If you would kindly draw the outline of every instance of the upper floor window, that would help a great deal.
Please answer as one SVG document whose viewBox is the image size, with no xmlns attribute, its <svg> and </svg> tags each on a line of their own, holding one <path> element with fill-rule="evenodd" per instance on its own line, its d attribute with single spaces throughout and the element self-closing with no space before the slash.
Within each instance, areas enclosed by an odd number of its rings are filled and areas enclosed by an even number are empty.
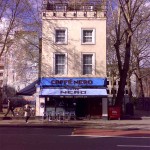
<svg viewBox="0 0 150 150">
<path fill-rule="evenodd" d="M 94 68 L 94 58 L 93 54 L 83 54 L 82 58 L 83 60 L 82 59 L 83 65 L 83 75 L 89 74 L 93 74 Z"/>
<path fill-rule="evenodd" d="M 81 36 L 82 40 L 82 44 L 95 44 L 95 29 L 82 29 L 82 34 L 81 32 L 82 38 Z"/>
<path fill-rule="evenodd" d="M 66 11 L 67 9 L 67 5 L 63 4 L 65 5 L 61 4 L 56 4 L 55 7 L 55 11 Z"/>
<path fill-rule="evenodd" d="M 63 28 L 58 28 L 60 29 L 55 29 L 55 43 L 58 44 L 67 44 L 67 29 Z"/>
<path fill-rule="evenodd" d="M 67 62 L 66 58 L 66 54 L 55 54 L 55 74 L 66 74 L 67 71 L 65 70 L 67 69 L 66 66 L 67 68 L 66 63 L 67 65 L 66 60 Z"/>
<path fill-rule="evenodd" d="M 84 7 L 83 5 L 83 10 L 86 11 L 93 11 L 93 8 L 95 8 L 91 5 L 85 5 Z"/>
</svg>

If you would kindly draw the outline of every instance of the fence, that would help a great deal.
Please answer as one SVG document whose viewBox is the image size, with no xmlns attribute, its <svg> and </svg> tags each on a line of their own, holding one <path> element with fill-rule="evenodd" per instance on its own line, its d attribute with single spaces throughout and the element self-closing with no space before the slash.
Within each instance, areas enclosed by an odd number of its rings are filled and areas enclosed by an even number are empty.
<svg viewBox="0 0 150 150">
<path fill-rule="evenodd" d="M 138 98 L 136 102 L 136 109 L 139 110 L 150 111 L 150 97 L 146 97 L 144 98 Z"/>
</svg>

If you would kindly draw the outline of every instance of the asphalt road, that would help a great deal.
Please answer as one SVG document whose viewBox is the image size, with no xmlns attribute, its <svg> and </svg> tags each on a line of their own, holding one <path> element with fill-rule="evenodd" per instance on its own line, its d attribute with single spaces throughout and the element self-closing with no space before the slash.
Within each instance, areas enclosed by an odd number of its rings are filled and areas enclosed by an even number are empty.
<svg viewBox="0 0 150 150">
<path fill-rule="evenodd" d="M 142 135 L 141 137 L 140 135 L 129 137 L 131 136 L 107 136 L 107 137 L 99 135 L 92 135 L 84 136 L 80 134 L 81 135 L 71 135 L 74 131 L 74 129 L 70 128 L 33 128 L 18 127 L 20 128 L 14 127 L 1 127 L 0 130 L 0 150 L 134 150 L 149 150 L 150 148 L 150 137 Z"/>
</svg>

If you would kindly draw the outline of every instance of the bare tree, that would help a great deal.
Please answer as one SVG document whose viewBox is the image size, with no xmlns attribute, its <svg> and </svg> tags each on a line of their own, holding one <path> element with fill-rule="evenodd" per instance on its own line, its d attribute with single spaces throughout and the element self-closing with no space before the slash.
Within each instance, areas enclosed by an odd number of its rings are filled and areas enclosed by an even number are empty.
<svg viewBox="0 0 150 150">
<path fill-rule="evenodd" d="M 138 97 L 144 97 L 143 81 L 143 80 L 146 76 L 150 76 L 150 74 L 148 71 L 147 73 L 144 71 L 144 75 L 143 72 L 143 70 L 145 70 L 148 68 L 150 67 L 150 60 L 149 62 L 150 56 L 150 43 L 149 38 L 150 40 L 150 35 L 148 34 L 146 34 L 150 32 L 150 28 L 149 21 L 148 19 L 146 22 L 140 25 L 135 33 L 134 32 L 132 46 L 132 51 L 134 62 L 133 61 L 134 67 L 134 72 L 137 78 L 138 86 L 139 87 L 137 91 L 138 93 Z"/>
<path fill-rule="evenodd" d="M 1 32 L 0 35 L 2 37 L 0 43 L 1 43 L 0 56 L 1 57 L 5 51 L 6 52 L 6 54 L 9 49 L 6 49 L 7 45 L 9 45 L 9 47 L 12 43 L 12 38 L 10 38 L 14 31 L 19 29 L 26 30 L 34 30 L 41 32 L 41 21 L 39 16 L 40 10 L 40 8 L 34 8 L 30 0 L 9 0 L 9 2 L 8 4 L 8 0 L 1 0 L 0 3 L 0 7 L 2 8 L 0 12 L 0 19 L 5 18 L 6 18 L 7 22 L 7 27 L 5 28 L 5 32 Z M 38 7 L 38 5 L 36 6 Z M 37 11 L 38 9 L 38 13 Z"/>
<path fill-rule="evenodd" d="M 13 45 L 15 41 L 16 43 L 14 36 L 15 31 L 20 30 L 37 31 L 39 34 L 40 36 L 41 30 L 41 22 L 39 12 L 40 14 L 40 7 L 34 3 L 36 5 L 33 5 L 33 1 L 31 0 L 0 0 L 0 21 L 4 20 L 8 21 L 3 23 L 7 23 L 5 27 L 4 28 L 0 28 L 0 58 L 1 60 L 1 56 L 5 55 L 7 58 L 8 53 L 12 50 L 11 48 Z M 1 99 L 0 97 L 0 111 L 2 111 Z M 36 43 L 35 46 L 37 46 Z"/>
<path fill-rule="evenodd" d="M 129 71 L 131 59 L 131 46 L 133 39 L 133 34 L 137 31 L 138 27 L 142 24 L 149 18 L 150 14 L 149 12 L 145 11 L 146 12 L 140 11 L 144 8 L 146 8 L 146 4 L 147 2 L 146 0 L 142 0 L 138 1 L 136 0 L 134 1 L 130 0 L 118 0 L 117 4 L 116 1 L 109 1 L 112 17 L 111 15 L 112 20 L 112 24 L 114 27 L 112 39 L 113 39 L 113 43 L 116 53 L 117 60 L 118 66 L 119 75 L 120 79 L 118 92 L 117 94 L 116 101 L 115 105 L 122 105 L 122 101 L 124 96 L 124 92 L 125 86 L 127 79 Z M 113 7 L 116 6 L 115 8 Z"/>
</svg>

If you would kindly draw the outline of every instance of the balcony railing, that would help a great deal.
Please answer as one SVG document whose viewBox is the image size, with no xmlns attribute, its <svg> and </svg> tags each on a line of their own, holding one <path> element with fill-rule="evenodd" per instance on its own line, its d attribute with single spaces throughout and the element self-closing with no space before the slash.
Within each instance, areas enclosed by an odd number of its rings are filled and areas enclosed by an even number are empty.
<svg viewBox="0 0 150 150">
<path fill-rule="evenodd" d="M 62 2 L 60 1 L 47 0 L 43 0 L 43 10 L 56 11 L 106 11 L 106 0 L 93 0 L 87 3 L 79 2 L 75 2 L 77 1 L 73 2 L 68 0 Z"/>
</svg>

